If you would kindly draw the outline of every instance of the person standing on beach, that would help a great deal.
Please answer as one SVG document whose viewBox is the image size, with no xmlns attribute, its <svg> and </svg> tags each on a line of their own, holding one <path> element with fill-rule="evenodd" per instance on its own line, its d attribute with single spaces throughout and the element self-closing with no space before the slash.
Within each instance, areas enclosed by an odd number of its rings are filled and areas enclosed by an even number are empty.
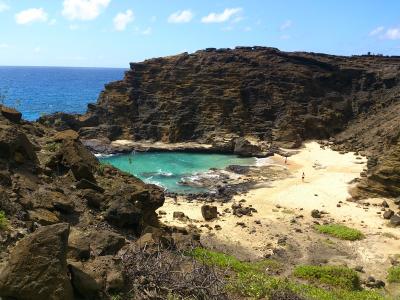
<svg viewBox="0 0 400 300">
<path fill-rule="evenodd" d="M 303 171 L 302 173 L 302 182 L 304 182 L 305 177 L 305 173 Z"/>
<path fill-rule="evenodd" d="M 285 156 L 285 164 L 287 164 L 287 156 Z"/>
</svg>

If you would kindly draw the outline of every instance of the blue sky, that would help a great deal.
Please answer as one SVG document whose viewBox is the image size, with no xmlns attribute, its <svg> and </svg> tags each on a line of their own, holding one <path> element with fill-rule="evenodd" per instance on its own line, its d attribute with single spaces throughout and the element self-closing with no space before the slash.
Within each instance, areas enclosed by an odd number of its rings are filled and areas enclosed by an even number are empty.
<svg viewBox="0 0 400 300">
<path fill-rule="evenodd" d="M 0 0 L 0 65 L 126 67 L 130 61 L 140 61 L 148 58 L 175 54 L 186 51 L 191 52 L 208 47 L 232 47 L 240 45 L 259 45 L 275 47 L 287 51 L 308 51 L 347 55 L 371 52 L 392 55 L 400 55 L 400 0 L 288 0 L 284 1 L 268 0 L 118 0 Z"/>
</svg>

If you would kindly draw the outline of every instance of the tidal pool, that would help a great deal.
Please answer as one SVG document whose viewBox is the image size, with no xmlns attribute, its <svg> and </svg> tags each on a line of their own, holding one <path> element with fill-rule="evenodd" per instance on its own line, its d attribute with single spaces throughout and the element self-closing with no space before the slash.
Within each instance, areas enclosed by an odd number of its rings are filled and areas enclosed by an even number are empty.
<svg viewBox="0 0 400 300">
<path fill-rule="evenodd" d="M 253 165 L 257 162 L 255 158 L 243 158 L 235 155 L 223 154 L 195 153 L 175 152 L 136 152 L 134 153 L 100 158 L 100 161 L 105 164 L 108 163 L 121 170 L 132 174 L 146 182 L 156 184 L 164 188 L 169 192 L 182 193 L 192 193 L 207 192 L 205 188 L 190 184 L 192 180 L 202 176 L 215 176 L 208 172 L 211 168 L 219 169 L 223 169 L 230 165 Z M 185 185 L 183 182 L 189 183 Z"/>
</svg>

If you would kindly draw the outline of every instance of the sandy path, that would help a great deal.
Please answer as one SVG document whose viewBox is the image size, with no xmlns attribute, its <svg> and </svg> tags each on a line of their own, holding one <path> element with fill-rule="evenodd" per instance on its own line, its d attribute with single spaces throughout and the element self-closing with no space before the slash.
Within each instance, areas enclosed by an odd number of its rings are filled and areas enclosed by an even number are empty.
<svg viewBox="0 0 400 300">
<path fill-rule="evenodd" d="M 252 205 L 258 212 L 251 217 L 246 216 L 239 218 L 229 213 L 222 213 L 224 209 L 231 207 L 232 203 L 218 204 L 218 211 L 223 214 L 216 220 L 205 223 L 200 212 L 201 203 L 189 203 L 180 197 L 177 204 L 171 199 L 167 199 L 166 204 L 160 209 L 167 213 L 161 220 L 168 224 L 182 225 L 191 223 L 199 227 L 206 224 L 212 227 L 220 224 L 221 230 L 203 228 L 202 240 L 205 245 L 217 247 L 243 257 L 263 257 L 273 252 L 278 247 L 278 240 L 285 236 L 292 244 L 292 257 L 301 262 L 308 262 L 323 255 L 325 250 L 320 253 L 310 253 L 310 249 L 319 249 L 326 236 L 316 233 L 313 228 L 314 220 L 310 214 L 313 209 L 323 210 L 329 213 L 322 219 L 331 222 L 344 223 L 348 226 L 360 229 L 367 236 L 363 241 L 350 242 L 333 239 L 337 249 L 328 249 L 326 255 L 331 263 L 345 263 L 351 266 L 362 265 L 369 273 L 382 279 L 386 276 L 386 271 L 390 264 L 388 259 L 389 255 L 400 253 L 400 240 L 383 236 L 382 233 L 389 233 L 400 239 L 399 229 L 387 227 L 387 221 L 380 216 L 381 206 L 372 206 L 373 203 L 381 203 L 383 199 L 368 199 L 369 207 L 357 203 L 345 201 L 349 197 L 348 190 L 350 181 L 358 177 L 365 166 L 366 160 L 351 153 L 343 154 L 327 149 L 323 149 L 315 142 L 309 142 L 296 154 L 288 158 L 288 162 L 286 166 L 282 157 L 276 156 L 272 158 L 274 163 L 290 170 L 292 175 L 285 179 L 273 182 L 271 187 L 254 189 L 246 194 L 235 197 L 235 202 L 245 198 L 244 206 Z M 182 211 L 191 219 L 187 223 L 172 219 L 173 211 Z M 305 182 L 301 180 L 301 172 L 305 172 Z M 238 226 L 236 222 L 242 222 L 246 227 Z M 346 254 L 341 254 L 341 248 L 346 249 Z M 255 224 L 256 219 L 262 224 Z"/>
</svg>

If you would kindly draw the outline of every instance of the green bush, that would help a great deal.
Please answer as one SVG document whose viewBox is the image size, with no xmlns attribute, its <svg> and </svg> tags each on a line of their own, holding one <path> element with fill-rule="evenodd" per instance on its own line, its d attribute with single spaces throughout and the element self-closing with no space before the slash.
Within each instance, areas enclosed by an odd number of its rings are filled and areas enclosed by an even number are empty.
<svg viewBox="0 0 400 300">
<path fill-rule="evenodd" d="M 361 231 L 342 225 L 338 224 L 328 224 L 326 225 L 316 225 L 315 228 L 318 231 L 322 233 L 327 234 L 340 239 L 353 241 L 362 239 L 364 236 Z"/>
<path fill-rule="evenodd" d="M 326 284 L 335 287 L 343 289 L 352 290 L 360 290 L 360 281 L 357 273 L 353 270 L 346 267 L 336 266 L 319 266 L 303 265 L 295 267 L 293 274 L 296 277 L 308 280 L 311 282 L 316 283 Z"/>
<path fill-rule="evenodd" d="M 392 266 L 388 271 L 388 276 L 387 278 L 390 283 L 400 283 L 400 266 Z"/>
<path fill-rule="evenodd" d="M 4 230 L 7 229 L 8 225 L 8 221 L 4 212 L 2 211 L 0 211 L 0 230 Z"/>
<path fill-rule="evenodd" d="M 330 290 L 308 284 L 302 284 L 288 279 L 284 279 L 266 274 L 265 270 L 272 269 L 282 269 L 282 264 L 273 260 L 265 260 L 258 262 L 243 262 L 232 256 L 202 248 L 196 248 L 187 254 L 202 262 L 223 269 L 232 271 L 228 275 L 228 280 L 227 289 L 229 292 L 253 299 L 259 299 L 263 298 L 270 299 L 295 299 L 295 296 L 309 300 L 384 300 L 389 299 L 384 296 L 382 291 L 351 290 L 345 289 L 348 287 L 355 289 L 359 289 L 359 280 L 357 274 L 353 271 L 347 268 L 336 269 L 335 271 L 327 269 L 324 272 L 318 271 L 325 274 L 322 278 L 327 278 L 329 274 L 333 277 L 337 275 L 338 279 L 332 279 L 334 284 Z M 300 267 L 298 267 L 298 271 L 302 274 L 309 273 Z M 317 283 L 313 279 L 312 282 Z"/>
</svg>

